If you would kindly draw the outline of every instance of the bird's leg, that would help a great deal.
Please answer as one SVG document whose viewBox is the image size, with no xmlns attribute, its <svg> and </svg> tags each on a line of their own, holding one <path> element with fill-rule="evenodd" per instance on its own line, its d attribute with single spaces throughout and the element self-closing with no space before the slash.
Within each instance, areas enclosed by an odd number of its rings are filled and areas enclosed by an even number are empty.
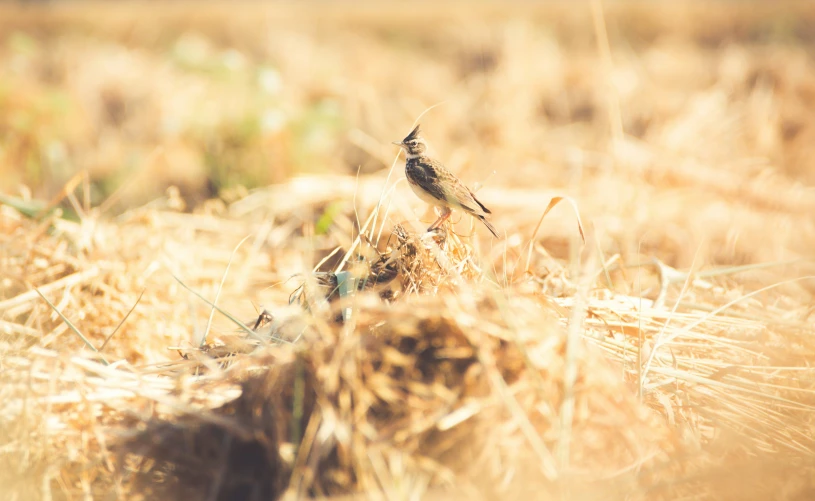
<svg viewBox="0 0 815 501">
<path fill-rule="evenodd" d="M 442 207 L 442 211 L 439 218 L 428 228 L 428 232 L 432 231 L 436 229 L 448 219 L 452 215 L 452 210 L 448 207 Z"/>
</svg>

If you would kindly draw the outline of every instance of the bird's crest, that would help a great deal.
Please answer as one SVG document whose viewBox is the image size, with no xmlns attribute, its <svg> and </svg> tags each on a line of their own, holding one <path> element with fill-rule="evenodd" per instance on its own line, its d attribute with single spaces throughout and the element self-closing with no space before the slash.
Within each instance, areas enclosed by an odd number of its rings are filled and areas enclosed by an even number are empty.
<svg viewBox="0 0 815 501">
<path fill-rule="evenodd" d="M 403 141 L 403 143 L 406 143 L 415 140 L 419 138 L 421 133 L 420 126 L 418 123 L 416 126 L 408 135 Z"/>
</svg>

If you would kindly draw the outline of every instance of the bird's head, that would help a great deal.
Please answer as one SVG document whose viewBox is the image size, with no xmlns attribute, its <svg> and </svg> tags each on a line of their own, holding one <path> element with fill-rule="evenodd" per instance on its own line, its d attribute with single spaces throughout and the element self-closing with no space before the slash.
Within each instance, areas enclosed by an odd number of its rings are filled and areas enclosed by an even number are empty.
<svg viewBox="0 0 815 501">
<path fill-rule="evenodd" d="M 424 140 L 420 135 L 421 133 L 420 127 L 418 124 L 408 135 L 405 139 L 400 142 L 393 142 L 405 150 L 407 158 L 415 158 L 423 155 L 427 149 L 427 146 Z"/>
</svg>

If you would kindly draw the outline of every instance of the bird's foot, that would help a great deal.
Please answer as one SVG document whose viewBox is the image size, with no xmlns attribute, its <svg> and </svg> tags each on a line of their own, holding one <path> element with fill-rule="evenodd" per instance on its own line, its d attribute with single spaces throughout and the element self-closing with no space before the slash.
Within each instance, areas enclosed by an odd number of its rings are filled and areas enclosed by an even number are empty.
<svg viewBox="0 0 815 501">
<path fill-rule="evenodd" d="M 436 230 L 442 226 L 450 217 L 452 213 L 451 209 L 444 207 L 443 211 L 437 220 L 429 227 L 427 231 L 430 232 Z"/>
</svg>

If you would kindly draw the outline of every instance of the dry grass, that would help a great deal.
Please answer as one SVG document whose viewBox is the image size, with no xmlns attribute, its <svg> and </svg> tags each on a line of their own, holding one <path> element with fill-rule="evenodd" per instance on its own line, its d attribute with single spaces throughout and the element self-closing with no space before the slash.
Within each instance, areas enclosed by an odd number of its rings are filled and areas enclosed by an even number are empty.
<svg viewBox="0 0 815 501">
<path fill-rule="evenodd" d="M 320 11 L 296 8 L 167 6 L 149 17 L 138 3 L 98 7 L 93 16 L 75 3 L 38 11 L 2 6 L 0 125 L 4 133 L 0 159 L 6 193 L 0 214 L 0 494 L 7 499 L 262 499 L 354 495 L 387 499 L 811 499 L 815 490 L 815 356 L 814 167 L 810 146 L 815 120 L 805 105 L 815 92 L 811 9 L 793 3 L 739 10 L 725 5 L 681 4 L 658 10 L 639 4 L 613 4 L 606 12 L 610 51 L 599 57 L 589 8 L 479 6 L 460 16 L 456 5 L 422 9 L 324 6 Z M 465 216 L 436 238 L 423 234 L 430 217 L 406 187 L 388 147 L 427 106 L 444 101 L 422 120 L 441 157 L 470 184 L 486 180 L 480 194 L 506 238 L 492 241 Z M 550 198 L 559 193 L 575 198 L 586 226 L 586 243 L 580 240 L 573 214 L 560 206 L 535 227 Z M 258 304 L 272 315 L 248 334 L 220 311 L 253 326 Z M 340 268 L 361 284 L 344 288 Z M 237 185 L 270 183 L 272 187 L 247 191 Z"/>
</svg>

